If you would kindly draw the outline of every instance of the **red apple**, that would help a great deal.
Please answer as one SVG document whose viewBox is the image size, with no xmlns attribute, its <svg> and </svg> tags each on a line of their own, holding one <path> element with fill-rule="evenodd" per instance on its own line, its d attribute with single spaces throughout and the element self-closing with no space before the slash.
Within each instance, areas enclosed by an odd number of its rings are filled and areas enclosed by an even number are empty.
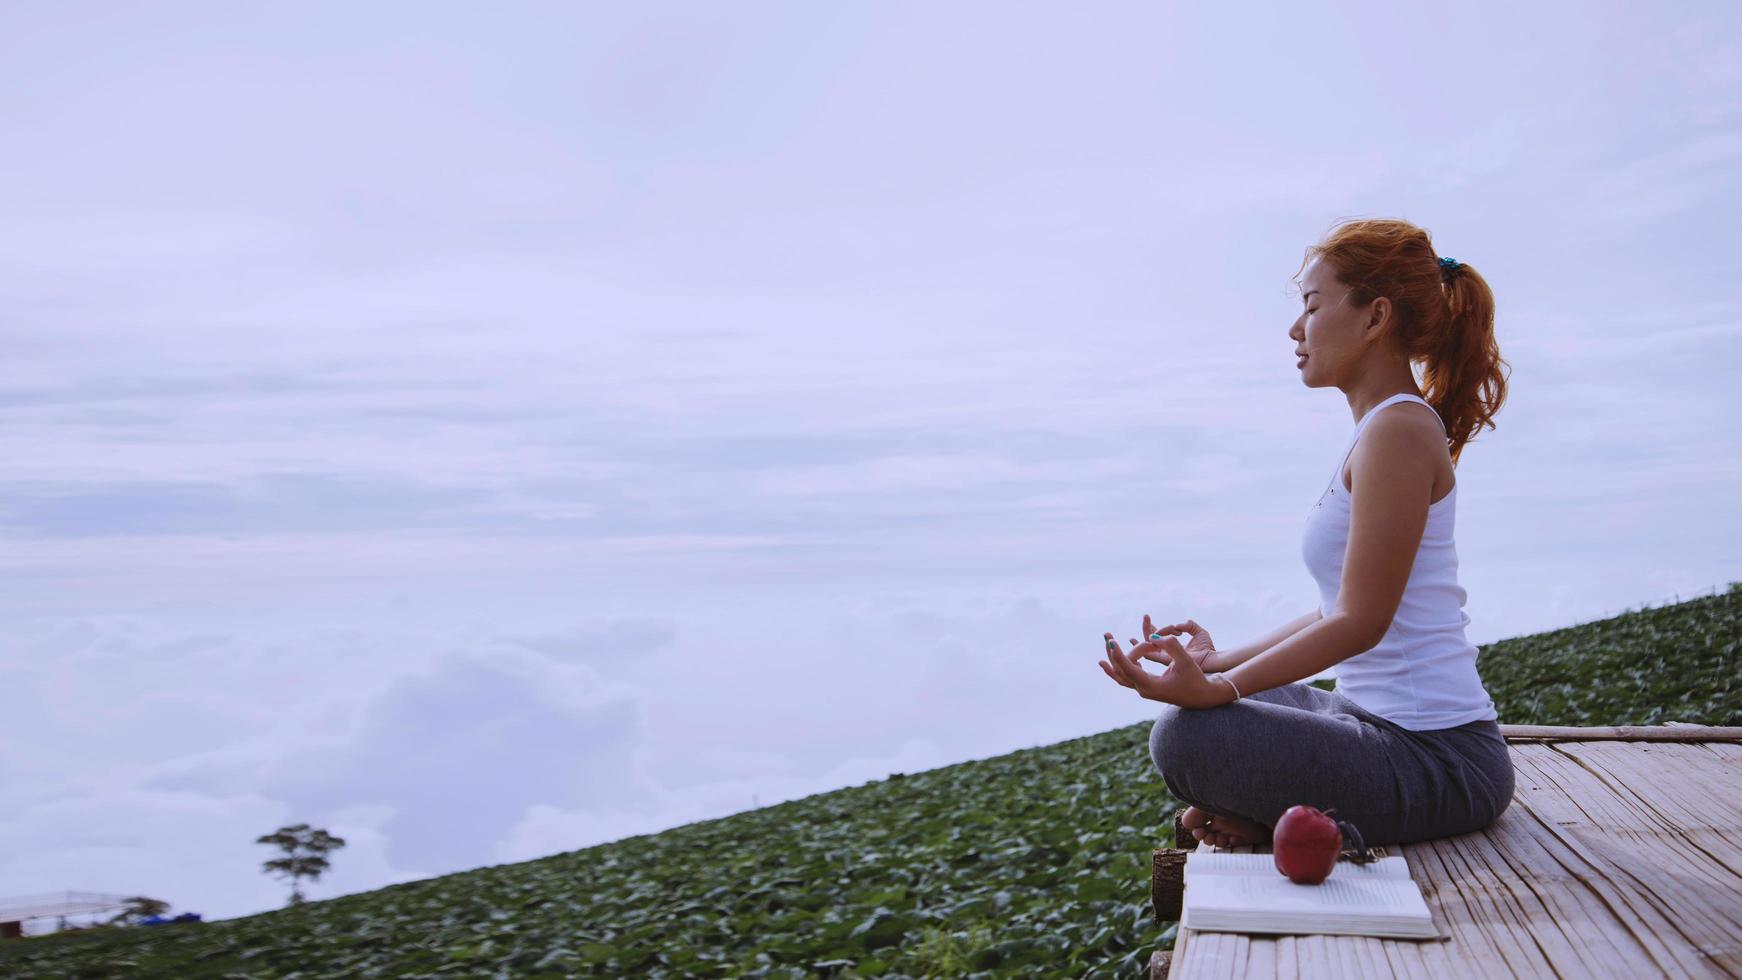
<svg viewBox="0 0 1742 980">
<path fill-rule="evenodd" d="M 1331 874 L 1342 848 L 1342 833 L 1336 822 L 1326 814 L 1311 806 L 1297 805 L 1286 810 L 1274 828 L 1273 837 L 1274 862 L 1278 871 L 1297 884 L 1319 884 Z"/>
</svg>

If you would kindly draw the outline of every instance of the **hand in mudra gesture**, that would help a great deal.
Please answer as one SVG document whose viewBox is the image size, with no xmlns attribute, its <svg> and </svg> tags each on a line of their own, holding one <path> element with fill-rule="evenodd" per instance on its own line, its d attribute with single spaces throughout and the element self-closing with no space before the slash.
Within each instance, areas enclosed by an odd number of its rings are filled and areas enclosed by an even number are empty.
<svg viewBox="0 0 1742 980">
<path fill-rule="evenodd" d="M 1216 669 L 1208 661 L 1215 650 L 1211 634 L 1190 618 L 1183 623 L 1157 628 L 1153 627 L 1147 613 L 1143 620 L 1143 635 L 1147 638 L 1158 633 L 1165 637 L 1176 636 L 1183 632 L 1190 634 L 1190 639 L 1184 646 L 1185 653 L 1195 660 L 1200 668 L 1207 672 Z M 1143 645 L 1133 638 L 1133 653 L 1158 662 L 1167 663 L 1171 661 L 1162 658 L 1160 649 L 1143 650 Z M 1177 648 L 1179 644 L 1175 640 L 1172 648 Z M 1168 657 L 1172 655 L 1170 647 Z"/>
<path fill-rule="evenodd" d="M 1144 698 L 1194 708 L 1217 706 L 1227 702 L 1230 688 L 1207 677 L 1200 664 L 1214 651 L 1208 633 L 1191 621 L 1157 630 L 1146 615 L 1143 621 L 1144 635 L 1150 638 L 1140 643 L 1134 638 L 1132 652 L 1126 654 L 1110 632 L 1104 635 L 1108 660 L 1100 661 L 1102 670 L 1121 685 L 1135 690 Z M 1168 665 L 1168 669 L 1159 675 L 1147 673 L 1140 664 L 1145 659 Z M 1182 646 L 1168 631 L 1192 633 L 1191 646 Z"/>
</svg>

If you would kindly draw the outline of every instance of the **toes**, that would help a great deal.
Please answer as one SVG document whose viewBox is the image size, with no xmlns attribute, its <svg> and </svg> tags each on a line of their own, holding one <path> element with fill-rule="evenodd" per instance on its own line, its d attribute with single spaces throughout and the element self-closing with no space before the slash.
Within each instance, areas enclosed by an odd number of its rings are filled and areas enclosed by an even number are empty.
<svg viewBox="0 0 1742 980">
<path fill-rule="evenodd" d="M 1244 845 L 1251 842 L 1244 836 L 1237 833 L 1223 830 L 1211 833 L 1206 839 L 1215 846 L 1221 848 L 1226 848 Z"/>
</svg>

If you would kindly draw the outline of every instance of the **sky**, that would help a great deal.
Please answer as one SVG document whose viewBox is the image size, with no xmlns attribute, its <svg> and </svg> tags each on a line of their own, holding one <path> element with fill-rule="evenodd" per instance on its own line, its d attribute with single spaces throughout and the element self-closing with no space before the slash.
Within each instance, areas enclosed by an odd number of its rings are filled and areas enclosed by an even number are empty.
<svg viewBox="0 0 1742 980">
<path fill-rule="evenodd" d="M 1475 3 L 1454 5 L 958 4 L 5 4 L 0 26 L 0 841 L 0 897 L 68 890 L 150 895 L 213 919 L 270 910 L 287 898 L 255 837 L 304 821 L 347 839 L 311 899 L 554 853 L 1144 721 L 1161 709 L 1101 674 L 1101 634 L 1193 618 L 1231 647 L 1316 607 L 1299 534 L 1355 423 L 1343 394 L 1301 384 L 1290 339 L 1304 250 L 1346 218 L 1409 219 L 1493 286 L 1510 396 L 1461 459 L 1456 537 L 1471 641 L 1482 644 L 1710 592 L 1742 577 L 1742 435 L 1732 421 L 1741 344 L 1742 9 L 1733 4 Z"/>
</svg>

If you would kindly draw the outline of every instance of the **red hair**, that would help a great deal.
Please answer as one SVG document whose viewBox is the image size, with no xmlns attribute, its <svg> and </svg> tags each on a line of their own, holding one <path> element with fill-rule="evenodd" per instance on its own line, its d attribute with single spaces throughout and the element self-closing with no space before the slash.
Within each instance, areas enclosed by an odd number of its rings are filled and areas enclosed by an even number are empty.
<svg viewBox="0 0 1742 980">
<path fill-rule="evenodd" d="M 1428 233 L 1405 220 L 1351 220 L 1334 227 L 1319 244 L 1308 247 L 1301 269 L 1314 257 L 1321 258 L 1338 281 L 1350 289 L 1349 305 L 1363 307 L 1382 295 L 1390 300 L 1396 313 L 1395 330 L 1398 343 L 1410 362 L 1423 361 L 1421 376 L 1424 397 L 1444 421 L 1452 462 L 1456 464 L 1463 448 L 1483 425 L 1495 429 L 1492 419 L 1505 400 L 1510 366 L 1501 358 L 1494 330 L 1495 308 L 1493 295 L 1486 281 L 1466 263 L 1444 272 Z"/>
</svg>

